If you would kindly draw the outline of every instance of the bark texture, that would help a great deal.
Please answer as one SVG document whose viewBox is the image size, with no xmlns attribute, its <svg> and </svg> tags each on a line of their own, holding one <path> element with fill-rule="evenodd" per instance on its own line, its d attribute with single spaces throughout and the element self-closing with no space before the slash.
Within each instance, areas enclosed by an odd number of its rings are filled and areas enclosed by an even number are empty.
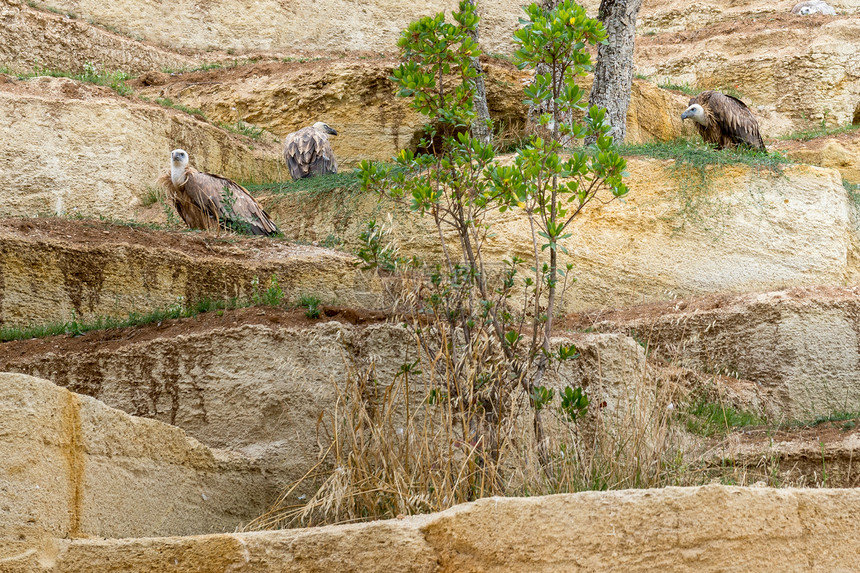
<svg viewBox="0 0 860 573">
<path fill-rule="evenodd" d="M 626 118 L 629 105 L 634 65 L 633 59 L 635 40 L 635 28 L 637 16 L 642 4 L 642 0 L 601 0 L 598 17 L 605 27 L 607 34 L 607 43 L 599 45 L 593 85 L 589 101 L 591 105 L 606 108 L 607 112 L 606 120 L 612 127 L 610 134 L 618 144 L 623 143 L 626 135 Z"/>
</svg>

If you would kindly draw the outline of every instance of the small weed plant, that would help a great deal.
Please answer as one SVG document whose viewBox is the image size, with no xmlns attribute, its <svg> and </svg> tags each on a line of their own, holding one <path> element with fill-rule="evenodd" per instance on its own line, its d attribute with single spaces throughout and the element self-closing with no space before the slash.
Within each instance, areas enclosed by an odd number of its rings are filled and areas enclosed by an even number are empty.
<svg viewBox="0 0 860 573">
<path fill-rule="evenodd" d="M 299 307 L 305 307 L 305 316 L 310 319 L 317 319 L 321 317 L 321 299 L 314 295 L 305 294 L 300 297 L 297 303 Z"/>
<path fill-rule="evenodd" d="M 273 273 L 268 281 L 268 285 L 264 288 L 260 285 L 259 277 L 253 276 L 251 283 L 251 302 L 255 305 L 272 306 L 274 307 L 281 306 L 284 300 L 284 295 L 278 280 L 277 275 Z"/>
<path fill-rule="evenodd" d="M 395 268 L 396 254 L 396 247 L 387 239 L 391 230 L 390 225 L 380 224 L 374 219 L 370 219 L 359 234 L 360 245 L 355 255 L 362 261 L 361 270 L 380 269 L 392 272 Z"/>
</svg>

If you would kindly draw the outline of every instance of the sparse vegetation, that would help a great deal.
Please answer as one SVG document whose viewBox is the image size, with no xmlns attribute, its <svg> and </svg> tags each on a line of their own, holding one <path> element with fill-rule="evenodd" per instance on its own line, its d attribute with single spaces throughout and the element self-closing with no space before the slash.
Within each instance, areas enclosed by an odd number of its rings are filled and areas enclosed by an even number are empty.
<svg viewBox="0 0 860 573">
<path fill-rule="evenodd" d="M 148 185 L 147 184 L 146 190 L 141 200 L 141 205 L 144 207 L 148 207 L 157 203 L 162 199 L 162 192 L 158 188 Z"/>
<path fill-rule="evenodd" d="M 625 162 L 613 149 L 604 109 L 587 108 L 585 122 L 572 123 L 570 111 L 584 109 L 583 93 L 572 80 L 588 68 L 587 46 L 604 38 L 601 25 L 576 4 L 564 0 L 548 15 L 536 3 L 526 8 L 527 22 L 515 35 L 520 48 L 515 56 L 522 67 L 556 70 L 565 80 L 553 83 L 551 73 L 540 73 L 524 94 L 536 103 L 555 102 L 549 115 L 539 118 L 548 138 L 533 137 L 506 166 L 495 163 L 493 148 L 470 135 L 474 70 L 469 62 L 480 53 L 470 34 L 478 20 L 473 4 L 463 1 L 449 24 L 442 13 L 413 22 L 400 38 L 404 61 L 392 74 L 400 96 L 409 97 L 413 108 L 427 117 L 426 138 L 418 147 L 428 152 L 402 151 L 393 166 L 361 162 L 361 187 L 433 220 L 444 262 L 435 266 L 390 261 L 383 227 L 371 220 L 363 232 L 365 267 L 392 267 L 391 309 L 415 342 L 414 355 L 391 384 L 378 380 L 373 370 L 355 376 L 342 396 L 338 417 L 330 421 L 331 449 L 338 467 L 311 501 L 292 515 L 302 524 L 372 518 L 440 509 L 485 495 L 543 493 L 639 482 L 638 478 L 594 465 L 629 457 L 617 451 L 595 455 L 576 427 L 598 420 L 601 404 L 593 404 L 584 387 L 548 388 L 544 380 L 564 362 L 580 356 L 573 345 L 551 346 L 552 324 L 567 286 L 569 266 L 558 261 L 570 222 L 601 192 L 607 193 L 602 201 L 627 194 L 621 179 Z M 481 255 L 485 239 L 493 233 L 487 212 L 519 209 L 530 222 L 534 256 L 527 261 L 514 256 L 499 270 L 487 266 Z M 562 159 L 561 138 L 580 139 L 596 135 L 595 151 L 576 150 Z M 413 398 L 414 382 L 425 392 Z"/>
<path fill-rule="evenodd" d="M 619 146 L 619 151 L 622 155 L 630 157 L 640 156 L 658 159 L 672 159 L 681 164 L 698 169 L 713 166 L 717 167 L 726 165 L 743 164 L 759 169 L 768 170 L 777 175 L 782 175 L 782 167 L 793 162 L 778 151 L 764 152 L 746 149 L 728 149 L 718 150 L 704 143 L 697 136 L 691 139 L 681 138 L 666 142 L 655 142 L 639 144 L 626 144 Z"/>
<path fill-rule="evenodd" d="M 852 183 L 843 178 L 842 183 L 843 187 L 846 191 L 850 200 L 856 208 L 860 208 L 860 183 Z"/>
<path fill-rule="evenodd" d="M 158 98 L 154 101 L 161 106 L 176 109 L 192 115 L 195 115 L 204 120 L 207 120 L 205 113 L 198 108 L 190 108 L 182 104 L 175 103 L 169 98 L 164 97 L 162 98 Z"/>
<path fill-rule="evenodd" d="M 249 137 L 255 140 L 260 140 L 264 131 L 263 129 L 252 124 L 247 123 L 239 119 L 236 124 L 231 124 L 219 123 L 218 125 L 223 129 Z"/>
<path fill-rule="evenodd" d="M 132 312 L 126 318 L 100 317 L 87 321 L 80 320 L 74 316 L 70 321 L 24 327 L 0 327 L 0 342 L 41 338 L 58 335 L 69 335 L 78 336 L 90 331 L 103 330 L 115 328 L 128 328 L 162 322 L 166 320 L 192 317 L 206 312 L 227 310 L 258 306 L 282 307 L 286 300 L 276 275 L 272 274 L 264 288 L 255 275 L 251 280 L 250 295 L 242 298 L 235 297 L 226 300 L 205 298 L 190 304 L 181 297 L 175 303 L 164 309 L 158 309 L 145 313 Z M 318 317 L 320 300 L 315 297 L 302 297 L 298 303 L 298 307 L 315 308 L 317 314 L 313 318 Z"/>
<path fill-rule="evenodd" d="M 736 409 L 728 405 L 701 400 L 697 400 L 686 412 L 679 414 L 684 419 L 685 427 L 690 433 L 707 437 L 718 435 L 724 435 L 738 428 L 764 425 L 766 421 L 754 414 Z"/>
<path fill-rule="evenodd" d="M 190 305 L 181 299 L 174 304 L 164 309 L 159 309 L 146 313 L 133 312 L 126 318 L 99 317 L 91 321 L 81 321 L 74 317 L 69 321 L 50 324 L 25 327 L 0 327 L 0 342 L 38 338 L 59 335 L 68 335 L 79 336 L 89 331 L 104 330 L 114 328 L 126 328 L 162 322 L 166 320 L 190 317 L 210 311 L 238 308 L 249 304 L 242 304 L 238 299 L 224 300 L 204 299 Z"/>
<path fill-rule="evenodd" d="M 686 95 L 693 97 L 697 95 L 703 90 L 692 87 L 688 83 L 681 84 L 677 84 L 669 82 L 662 83 L 658 83 L 658 87 L 669 90 L 678 91 Z"/>
<path fill-rule="evenodd" d="M 80 81 L 108 87 L 123 96 L 131 94 L 133 90 L 126 82 L 134 77 L 130 74 L 119 71 L 108 71 L 102 66 L 87 62 L 84 66 L 84 71 L 80 73 L 42 68 L 35 68 L 31 73 L 14 73 L 8 68 L 0 68 L 0 72 L 15 76 L 19 79 L 28 79 L 41 76 L 60 77 L 65 77 Z"/>
<path fill-rule="evenodd" d="M 853 132 L 860 129 L 860 124 L 849 124 L 841 126 L 831 127 L 827 127 L 822 119 L 822 124 L 811 128 L 798 130 L 779 137 L 778 139 L 783 140 L 807 141 L 821 137 L 830 136 Z"/>
<path fill-rule="evenodd" d="M 337 189 L 353 191 L 360 191 L 359 177 L 356 171 L 344 171 L 334 174 L 329 174 L 301 179 L 296 181 L 289 180 L 273 183 L 243 183 L 242 185 L 253 195 L 260 193 L 284 194 L 291 193 L 306 193 L 311 197 L 327 193 Z"/>
</svg>

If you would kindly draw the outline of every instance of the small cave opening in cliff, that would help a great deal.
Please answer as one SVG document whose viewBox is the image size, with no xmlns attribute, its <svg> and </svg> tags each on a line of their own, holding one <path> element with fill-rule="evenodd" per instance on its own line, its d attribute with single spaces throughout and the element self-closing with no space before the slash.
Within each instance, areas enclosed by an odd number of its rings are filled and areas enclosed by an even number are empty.
<svg viewBox="0 0 860 573">
<path fill-rule="evenodd" d="M 860 125 L 860 104 L 859 102 L 857 106 L 855 109 L 852 120 L 852 125 Z"/>
<path fill-rule="evenodd" d="M 526 122 L 524 117 L 504 117 L 494 118 L 493 129 L 493 139 L 496 155 L 510 153 L 521 147 L 528 137 L 526 131 Z M 446 124 L 440 124 L 434 129 L 432 139 L 428 132 L 423 129 L 415 131 L 407 147 L 417 153 L 438 154 L 442 147 L 444 137 L 455 136 L 459 133 L 466 131 L 465 127 L 454 128 Z"/>
</svg>

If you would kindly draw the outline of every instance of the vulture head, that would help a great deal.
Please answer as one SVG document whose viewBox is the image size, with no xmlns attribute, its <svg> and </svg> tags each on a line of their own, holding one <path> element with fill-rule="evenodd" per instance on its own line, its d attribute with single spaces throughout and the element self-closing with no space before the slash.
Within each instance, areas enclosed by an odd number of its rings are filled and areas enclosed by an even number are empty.
<svg viewBox="0 0 860 573">
<path fill-rule="evenodd" d="M 703 126 L 708 126 L 707 114 L 701 104 L 695 103 L 697 104 L 690 105 L 681 116 L 682 120 L 690 118 Z"/>
<path fill-rule="evenodd" d="M 185 182 L 187 177 L 185 172 L 189 162 L 188 153 L 184 150 L 180 149 L 176 149 L 171 152 L 171 181 L 176 185 L 183 185 Z"/>
<path fill-rule="evenodd" d="M 333 135 L 337 135 L 337 131 L 325 123 L 323 122 L 316 122 L 312 127 L 321 132 L 326 134 Z"/>
</svg>

